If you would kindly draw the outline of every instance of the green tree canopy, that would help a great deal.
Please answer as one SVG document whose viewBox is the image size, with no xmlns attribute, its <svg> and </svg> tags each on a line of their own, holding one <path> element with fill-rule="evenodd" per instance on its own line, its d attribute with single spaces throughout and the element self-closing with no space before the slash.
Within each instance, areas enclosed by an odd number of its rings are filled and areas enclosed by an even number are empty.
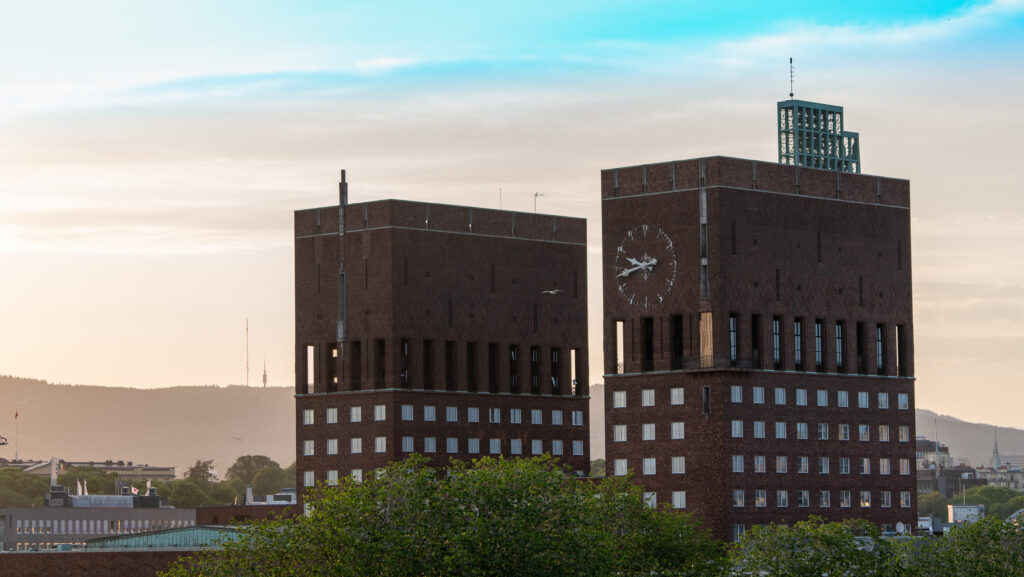
<svg viewBox="0 0 1024 577">
<path fill-rule="evenodd" d="M 68 488 L 72 494 L 77 493 L 77 482 L 83 483 L 83 489 L 87 484 L 87 489 L 90 494 L 97 494 L 110 495 L 115 494 L 115 486 L 116 474 L 92 467 L 76 467 L 67 469 L 57 477 L 57 483 Z"/>
<path fill-rule="evenodd" d="M 947 506 L 948 502 L 945 496 L 941 492 L 934 491 L 918 497 L 918 514 L 921 516 L 936 516 L 944 519 L 947 515 Z"/>
<path fill-rule="evenodd" d="M 907 548 L 904 559 L 903 575 L 910 577 L 928 577 L 939 575 L 946 577 L 1024 577 L 1024 528 L 994 517 L 987 517 L 975 523 L 957 526 L 942 538 L 926 539 Z"/>
<path fill-rule="evenodd" d="M 2 468 L 0 472 L 0 507 L 25 507 L 42 505 L 44 495 L 47 491 L 49 486 L 49 478 L 45 476 L 34 475 L 14 468 Z"/>
<path fill-rule="evenodd" d="M 215 480 L 215 476 L 213 472 L 213 460 L 201 460 L 197 459 L 194 465 L 190 466 L 187 470 L 184 476 L 187 479 L 197 480 L 209 482 L 213 482 Z"/>
<path fill-rule="evenodd" d="M 238 458 L 234 464 L 226 471 L 225 478 L 228 480 L 240 480 L 243 486 L 251 484 L 258 473 L 267 468 L 272 468 L 280 470 L 280 465 L 268 457 L 261 455 L 245 455 Z"/>
</svg>

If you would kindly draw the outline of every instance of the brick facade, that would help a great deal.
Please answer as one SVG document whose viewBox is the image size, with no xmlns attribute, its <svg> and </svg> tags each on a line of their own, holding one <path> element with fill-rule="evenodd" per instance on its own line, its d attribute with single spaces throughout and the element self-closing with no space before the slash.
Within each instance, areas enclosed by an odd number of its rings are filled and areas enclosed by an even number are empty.
<svg viewBox="0 0 1024 577">
<path fill-rule="evenodd" d="M 758 523 L 796 521 L 812 514 L 834 519 L 863 517 L 886 527 L 915 521 L 913 355 L 910 247 L 909 182 L 723 157 L 712 157 L 602 171 L 606 433 L 608 470 L 631 468 L 658 502 L 673 502 L 703 516 L 720 537 L 731 538 L 736 531 Z M 685 473 L 673 473 L 672 457 L 685 457 Z M 671 422 L 680 424 L 685 437 L 673 439 Z M 672 404 L 672 389 L 682 389 L 682 395 L 682 404 Z M 653 391 L 653 406 L 643 406 L 644 390 Z M 785 457 L 787 473 L 777 472 L 778 457 Z M 849 440 L 839 440 L 844 425 L 849 426 Z M 802 456 L 807 459 L 807 473 L 798 472 Z M 734 472 L 734 455 L 742 462 L 742 472 Z M 828 459 L 828 473 L 820 472 L 821 459 Z M 763 438 L 755 438 L 755 427 L 764 427 Z M 777 438 L 776 427 L 785 427 L 785 438 Z M 866 458 L 868 473 L 858 471 Z M 841 501 L 849 490 L 849 507 Z M 839 470 L 848 461 L 849 474 Z"/>
</svg>

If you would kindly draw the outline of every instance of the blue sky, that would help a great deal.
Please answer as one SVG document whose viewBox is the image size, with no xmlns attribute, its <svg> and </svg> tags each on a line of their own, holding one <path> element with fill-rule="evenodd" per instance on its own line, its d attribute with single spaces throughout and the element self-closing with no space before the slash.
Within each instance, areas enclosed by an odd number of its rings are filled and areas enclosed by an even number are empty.
<svg viewBox="0 0 1024 577">
<path fill-rule="evenodd" d="M 540 210 L 590 218 L 591 351 L 600 351 L 598 172 L 603 168 L 715 154 L 775 160 L 774 109 L 789 91 L 788 58 L 796 59 L 796 97 L 845 105 L 848 128 L 860 132 L 865 172 L 911 179 L 913 193 L 916 338 L 919 406 L 971 419 L 1021 425 L 1012 404 L 962 398 L 962 382 L 982 382 L 992 394 L 1024 402 L 1016 384 L 1024 368 L 1017 352 L 1024 347 L 1024 200 L 1016 168 L 1024 122 L 1024 1 L 982 2 L 518 2 L 513 4 L 382 2 L 0 2 L 0 271 L 0 372 L 89 385 L 160 386 L 244 382 L 244 321 L 250 319 L 253 350 L 267 358 L 272 383 L 289 384 L 292 364 L 291 211 L 334 202 L 338 169 L 348 168 L 354 201 L 392 197 L 497 207 L 500 187 L 505 209 L 532 210 L 532 193 L 542 191 Z M 76 345 L 53 355 L 53 336 Z M 596 376 L 601 356 L 592 354 Z"/>
</svg>

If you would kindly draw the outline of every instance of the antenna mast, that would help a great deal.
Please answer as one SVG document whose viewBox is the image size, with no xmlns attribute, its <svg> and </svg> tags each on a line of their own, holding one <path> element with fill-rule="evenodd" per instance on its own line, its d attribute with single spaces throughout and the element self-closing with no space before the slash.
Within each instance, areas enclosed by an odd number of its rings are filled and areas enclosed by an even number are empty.
<svg viewBox="0 0 1024 577">
<path fill-rule="evenodd" d="M 791 57 L 789 58 L 790 70 L 790 91 L 789 95 L 791 99 L 794 97 L 794 71 L 793 58 Z"/>
<path fill-rule="evenodd" d="M 246 319 L 246 375 L 245 386 L 248 387 L 249 385 L 249 332 L 248 319 Z"/>
</svg>

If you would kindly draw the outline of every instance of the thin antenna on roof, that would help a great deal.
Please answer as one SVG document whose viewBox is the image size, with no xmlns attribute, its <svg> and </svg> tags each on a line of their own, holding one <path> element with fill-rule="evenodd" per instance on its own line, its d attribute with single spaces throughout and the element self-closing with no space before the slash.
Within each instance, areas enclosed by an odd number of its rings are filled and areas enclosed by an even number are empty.
<svg viewBox="0 0 1024 577">
<path fill-rule="evenodd" d="M 793 58 L 791 57 L 789 58 L 790 70 L 790 91 L 789 95 L 791 99 L 794 97 L 794 71 Z"/>
</svg>

